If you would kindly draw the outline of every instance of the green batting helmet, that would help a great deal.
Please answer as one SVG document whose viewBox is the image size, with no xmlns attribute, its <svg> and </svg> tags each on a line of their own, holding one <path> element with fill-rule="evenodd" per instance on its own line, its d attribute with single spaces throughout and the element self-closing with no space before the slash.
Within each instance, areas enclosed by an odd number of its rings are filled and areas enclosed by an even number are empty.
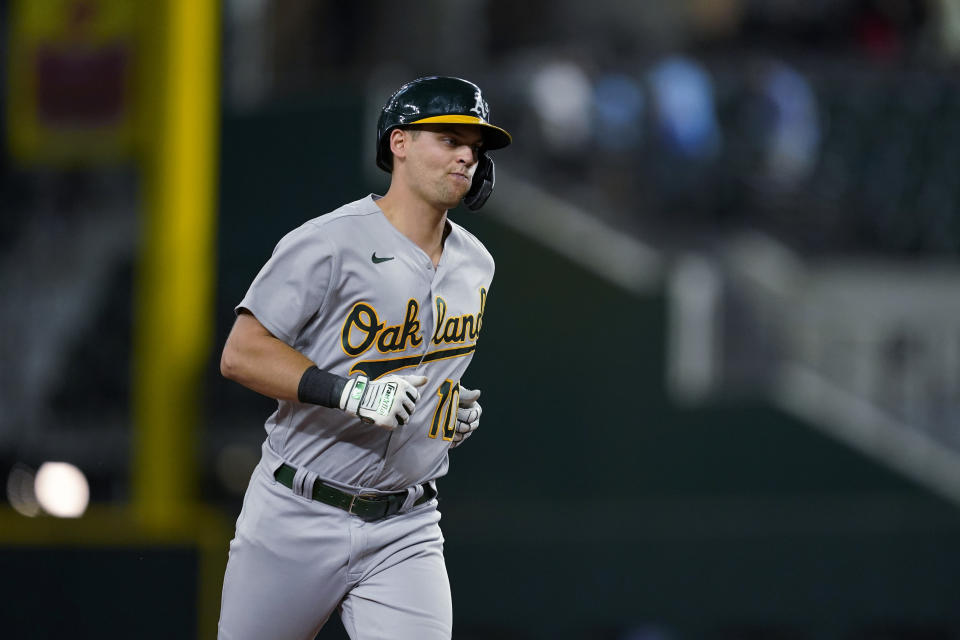
<svg viewBox="0 0 960 640">
<path fill-rule="evenodd" d="M 404 85 L 394 93 L 383 107 L 378 121 L 376 163 L 382 169 L 391 173 L 393 157 L 389 149 L 389 133 L 396 128 L 419 124 L 469 124 L 483 127 L 485 151 L 507 147 L 511 142 L 511 136 L 507 131 L 489 123 L 490 113 L 488 103 L 483 99 L 480 88 L 469 81 L 453 77 L 431 76 L 417 79 Z"/>
</svg>

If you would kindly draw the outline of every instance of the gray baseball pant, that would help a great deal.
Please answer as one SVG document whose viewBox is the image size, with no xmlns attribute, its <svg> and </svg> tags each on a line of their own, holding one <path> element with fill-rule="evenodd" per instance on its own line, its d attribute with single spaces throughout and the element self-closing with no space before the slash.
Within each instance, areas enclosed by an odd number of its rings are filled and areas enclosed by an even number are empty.
<svg viewBox="0 0 960 640">
<path fill-rule="evenodd" d="M 434 500 L 376 522 L 367 522 L 340 509 L 300 496 L 275 480 L 268 463 L 261 461 L 252 476 L 229 550 L 229 559 L 224 579 L 218 637 L 222 640 L 311 640 L 338 606 L 346 630 L 353 640 L 448 640 L 452 633 L 452 602 L 443 554 L 443 538 L 439 526 L 440 514 Z"/>
</svg>

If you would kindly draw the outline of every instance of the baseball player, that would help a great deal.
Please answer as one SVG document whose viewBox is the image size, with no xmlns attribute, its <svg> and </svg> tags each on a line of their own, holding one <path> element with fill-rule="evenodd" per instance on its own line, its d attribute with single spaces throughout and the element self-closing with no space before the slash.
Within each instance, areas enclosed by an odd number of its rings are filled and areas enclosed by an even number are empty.
<svg viewBox="0 0 960 640">
<path fill-rule="evenodd" d="M 483 205 L 494 187 L 494 166 L 488 152 L 511 144 L 510 134 L 490 122 L 489 108 L 477 85 L 456 77 L 425 77 L 404 85 L 385 103 L 377 126 L 377 165 L 393 175 L 386 196 L 371 195 L 308 221 L 282 238 L 238 306 L 236 320 L 223 350 L 222 375 L 278 401 L 278 408 L 267 420 L 261 461 L 252 475 L 230 548 L 222 595 L 220 639 L 312 639 L 336 608 L 351 639 L 449 639 L 452 632 L 452 607 L 437 506 L 437 479 L 447 473 L 449 451 L 471 435 L 480 418 L 479 393 L 460 384 L 477 344 L 494 269 L 494 259 L 474 236 L 446 217 L 461 201 L 474 211 Z"/>
</svg>

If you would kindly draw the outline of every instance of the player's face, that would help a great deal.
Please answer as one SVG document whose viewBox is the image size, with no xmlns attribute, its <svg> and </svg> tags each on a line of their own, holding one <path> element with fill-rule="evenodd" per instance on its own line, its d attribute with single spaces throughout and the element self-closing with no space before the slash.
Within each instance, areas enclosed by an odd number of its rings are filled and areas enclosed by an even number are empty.
<svg viewBox="0 0 960 640">
<path fill-rule="evenodd" d="M 419 133 L 411 138 L 408 157 L 408 164 L 414 187 L 427 201 L 447 209 L 457 206 L 470 188 L 482 145 L 482 134 L 477 127 L 466 125 L 426 125 L 418 127 Z"/>
</svg>

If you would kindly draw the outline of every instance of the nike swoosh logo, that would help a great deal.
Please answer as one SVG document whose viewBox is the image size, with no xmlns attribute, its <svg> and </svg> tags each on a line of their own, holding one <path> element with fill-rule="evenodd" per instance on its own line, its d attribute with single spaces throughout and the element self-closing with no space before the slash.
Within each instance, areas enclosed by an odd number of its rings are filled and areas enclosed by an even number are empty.
<svg viewBox="0 0 960 640">
<path fill-rule="evenodd" d="M 384 262 L 395 259 L 392 257 L 377 257 L 376 253 L 374 252 L 371 257 L 371 259 L 374 264 L 378 264 Z"/>
</svg>

